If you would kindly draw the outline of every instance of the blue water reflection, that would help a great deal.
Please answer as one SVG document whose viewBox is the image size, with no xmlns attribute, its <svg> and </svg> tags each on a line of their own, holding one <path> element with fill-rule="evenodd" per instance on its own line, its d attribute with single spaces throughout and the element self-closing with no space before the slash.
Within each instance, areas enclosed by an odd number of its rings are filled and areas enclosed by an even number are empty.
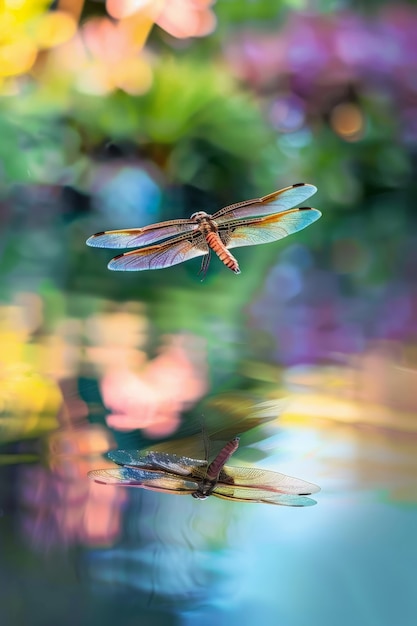
<svg viewBox="0 0 417 626">
<path fill-rule="evenodd" d="M 302 626 L 313 623 L 331 624 L 336 619 L 342 624 L 362 623 L 365 615 L 369 623 L 389 625 L 399 610 L 392 600 L 392 593 L 402 604 L 400 611 L 402 623 L 412 625 L 416 607 L 413 597 L 412 569 L 416 553 L 409 540 L 416 522 L 416 509 L 378 501 L 373 491 L 342 493 L 322 495 L 319 506 L 307 510 L 247 506 L 217 502 L 197 503 L 189 499 L 145 493 L 131 497 L 124 534 L 116 548 L 88 551 L 84 558 L 83 570 L 93 582 L 96 593 L 118 597 L 127 589 L 146 606 L 176 606 L 187 625 L 197 618 L 204 624 L 231 620 L 250 625 L 258 618 L 268 626 L 280 622 Z"/>
<path fill-rule="evenodd" d="M 322 506 L 308 510 L 308 520 L 286 519 L 289 513 L 285 510 L 278 523 L 269 510 L 257 513 L 256 525 L 263 530 L 252 543 L 247 536 L 239 551 L 247 567 L 238 569 L 239 593 L 230 604 L 211 601 L 209 607 L 184 614 L 184 624 L 191 624 L 196 619 L 206 626 L 218 618 L 222 624 L 229 620 L 248 625 L 259 620 L 269 626 L 279 623 L 300 626 L 337 623 L 346 626 L 356 623 L 389 625 L 400 619 L 402 624 L 411 625 L 415 620 L 416 603 L 413 599 L 414 584 L 410 575 L 416 555 L 406 538 L 415 524 L 415 515 L 413 511 L 369 501 L 367 497 L 350 499 L 336 497 L 322 501 Z"/>
<path fill-rule="evenodd" d="M 109 592 L 115 594 L 124 589 L 141 593 L 145 604 L 167 604 L 177 606 L 201 605 L 207 601 L 208 595 L 234 595 L 232 591 L 236 584 L 233 573 L 236 565 L 232 556 L 235 550 L 235 542 L 239 532 L 240 522 L 234 506 L 227 508 L 211 500 L 207 507 L 190 497 L 162 496 L 148 492 L 138 493 L 131 494 L 125 518 L 124 532 L 116 547 L 111 549 L 90 551 L 86 554 L 87 570 L 97 589 L 105 583 L 109 585 Z"/>
<path fill-rule="evenodd" d="M 411 626 L 415 612 L 412 571 L 416 555 L 414 532 L 417 516 L 415 435 L 347 425 L 324 423 L 322 418 L 306 417 L 304 424 L 293 420 L 291 410 L 283 416 L 280 432 L 257 444 L 268 456 L 258 465 L 313 479 L 322 486 L 317 506 L 304 509 L 226 502 L 211 498 L 202 502 L 186 496 L 174 496 L 98 485 L 93 494 L 85 475 L 89 468 L 103 466 L 98 451 L 112 445 L 102 431 L 71 429 L 68 434 L 52 437 L 50 470 L 35 464 L 2 472 L 2 526 L 16 547 L 23 542 L 30 547 L 40 580 L 63 559 L 63 569 L 58 582 L 58 596 L 67 593 L 65 578 L 73 572 L 74 562 L 71 553 L 76 547 L 75 560 L 79 578 L 75 593 L 83 595 L 83 612 L 102 602 L 115 607 L 122 603 L 128 613 L 166 611 L 160 623 L 167 623 L 167 614 L 181 615 L 181 624 L 235 621 L 250 625 L 257 618 L 269 626 L 279 622 L 299 626 L 315 623 L 332 624 L 336 618 L 342 624 L 369 622 L 389 626 L 399 610 L 402 624 Z M 13 500 L 21 521 L 12 529 L 7 525 L 13 518 Z M 5 485 L 17 484 L 21 487 L 5 492 Z M 12 552 L 3 563 L 3 567 L 9 562 Z"/>
</svg>

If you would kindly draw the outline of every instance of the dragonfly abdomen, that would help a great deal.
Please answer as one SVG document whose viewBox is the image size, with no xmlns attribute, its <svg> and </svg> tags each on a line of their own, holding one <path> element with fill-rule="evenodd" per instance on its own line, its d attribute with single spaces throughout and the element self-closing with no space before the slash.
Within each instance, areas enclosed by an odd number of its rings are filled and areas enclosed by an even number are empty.
<svg viewBox="0 0 417 626">
<path fill-rule="evenodd" d="M 217 255 L 224 264 L 235 273 L 238 274 L 240 273 L 240 269 L 238 263 L 236 259 L 225 246 L 221 240 L 217 232 L 213 232 L 206 233 L 206 242 L 210 247 Z"/>
<path fill-rule="evenodd" d="M 206 478 L 209 480 L 217 480 L 219 474 L 221 470 L 225 464 L 232 455 L 237 449 L 239 445 L 239 439 L 240 438 L 236 437 L 226 444 L 222 449 L 214 460 L 210 464 L 207 470 L 207 474 Z"/>
</svg>

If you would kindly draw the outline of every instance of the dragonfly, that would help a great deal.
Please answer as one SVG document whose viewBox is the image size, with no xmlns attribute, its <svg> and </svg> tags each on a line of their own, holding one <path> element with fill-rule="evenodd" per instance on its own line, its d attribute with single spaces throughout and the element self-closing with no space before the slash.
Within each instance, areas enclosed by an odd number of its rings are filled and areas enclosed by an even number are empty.
<svg viewBox="0 0 417 626">
<path fill-rule="evenodd" d="M 114 257 L 108 264 L 108 269 L 122 271 L 134 271 L 166 268 L 203 255 L 200 271 L 204 276 L 208 268 L 212 251 L 218 256 L 225 266 L 236 274 L 240 273 L 238 261 L 229 250 L 233 248 L 268 243 L 278 240 L 305 228 L 321 217 L 321 211 L 308 207 L 294 208 L 315 193 L 318 189 L 313 185 L 306 183 L 298 183 L 262 197 L 237 203 L 223 208 L 211 215 L 203 211 L 194 212 L 189 219 L 178 219 L 152 224 L 144 227 L 100 232 L 89 237 L 86 242 L 88 246 L 104 248 L 139 248 Z"/>
<path fill-rule="evenodd" d="M 239 447 L 239 438 L 235 437 L 227 443 L 210 463 L 206 460 L 191 458 L 168 453 L 151 451 L 146 453 L 136 450 L 115 450 L 108 452 L 107 456 L 121 467 L 110 469 L 101 469 L 93 470 L 88 473 L 89 478 L 99 484 L 114 484 L 179 495 L 191 495 L 200 501 L 211 495 L 228 500 L 246 502 L 260 502 L 288 506 L 305 506 L 314 505 L 316 501 L 306 496 L 321 490 L 317 485 L 276 472 L 253 467 L 238 467 L 225 464 Z"/>
</svg>

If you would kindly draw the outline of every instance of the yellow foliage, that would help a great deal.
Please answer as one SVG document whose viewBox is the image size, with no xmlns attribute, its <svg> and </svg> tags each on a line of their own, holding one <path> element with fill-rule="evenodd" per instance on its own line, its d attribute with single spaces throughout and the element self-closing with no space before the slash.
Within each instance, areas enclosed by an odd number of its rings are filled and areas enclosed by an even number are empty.
<svg viewBox="0 0 417 626">
<path fill-rule="evenodd" d="M 0 7 L 0 77 L 7 77 L 21 75 L 28 72 L 35 63 L 39 49 L 49 48 L 63 43 L 73 37 L 76 31 L 77 25 L 73 17 L 67 13 L 56 11 L 48 13 L 49 2 L 42 0 L 4 0 Z"/>
</svg>

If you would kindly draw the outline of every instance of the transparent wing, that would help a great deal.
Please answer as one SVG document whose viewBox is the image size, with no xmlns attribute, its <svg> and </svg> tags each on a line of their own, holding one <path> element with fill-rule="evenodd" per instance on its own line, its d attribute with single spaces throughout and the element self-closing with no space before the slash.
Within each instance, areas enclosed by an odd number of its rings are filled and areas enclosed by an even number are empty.
<svg viewBox="0 0 417 626">
<path fill-rule="evenodd" d="M 321 488 L 312 483 L 280 473 L 258 468 L 246 467 L 225 466 L 219 476 L 219 484 L 227 486 L 253 488 L 255 491 L 260 490 L 284 494 L 299 495 L 308 495 L 319 492 Z"/>
<path fill-rule="evenodd" d="M 316 501 L 310 498 L 301 496 L 282 494 L 276 494 L 266 490 L 260 489 L 254 489 L 232 486 L 234 487 L 229 487 L 221 485 L 217 485 L 213 491 L 213 495 L 225 499 L 237 501 L 250 502 L 267 503 L 284 506 L 295 506 L 302 507 L 316 505 Z"/>
<path fill-rule="evenodd" d="M 154 224 L 140 228 L 115 230 L 111 231 L 104 231 L 93 235 L 87 239 L 86 244 L 93 247 L 106 248 L 126 248 L 137 247 L 147 245 L 172 236 L 191 231 L 196 229 L 196 223 L 188 219 L 179 219 Z"/>
<path fill-rule="evenodd" d="M 230 219 L 235 219 L 253 216 L 259 216 L 282 212 L 294 207 L 300 204 L 313 195 L 317 190 L 316 186 L 305 183 L 299 183 L 289 187 L 279 190 L 261 198 L 249 200 L 231 205 L 223 208 L 213 215 L 213 218 L 219 225 L 224 222 Z"/>
<path fill-rule="evenodd" d="M 263 217 L 245 220 L 234 220 L 219 227 L 219 233 L 222 240 L 227 248 L 231 248 L 262 244 L 272 242 L 304 229 L 315 221 L 320 218 L 321 212 L 316 209 L 310 208 L 300 208 L 298 209 L 292 209 L 285 212 Z"/>
<path fill-rule="evenodd" d="M 137 467 L 149 470 L 164 470 L 182 476 L 194 475 L 198 474 L 207 467 L 207 461 L 195 459 L 174 454 L 150 451 L 146 453 L 142 453 L 137 450 L 111 450 L 107 455 L 111 460 L 120 465 L 133 467 Z"/>
<path fill-rule="evenodd" d="M 187 494 L 192 493 L 198 488 L 197 482 L 187 480 L 170 475 L 164 472 L 156 472 L 126 467 L 120 467 L 122 468 L 93 470 L 88 473 L 88 477 L 95 482 L 102 484 L 114 484 L 124 486 L 138 487 L 156 491 Z"/>
<path fill-rule="evenodd" d="M 108 268 L 112 270 L 125 271 L 136 271 L 152 269 L 160 269 L 172 266 L 202 255 L 208 254 L 209 249 L 202 235 L 199 232 L 194 235 L 183 235 L 173 240 L 163 243 L 143 248 L 125 253 L 114 258 L 108 263 Z"/>
</svg>

